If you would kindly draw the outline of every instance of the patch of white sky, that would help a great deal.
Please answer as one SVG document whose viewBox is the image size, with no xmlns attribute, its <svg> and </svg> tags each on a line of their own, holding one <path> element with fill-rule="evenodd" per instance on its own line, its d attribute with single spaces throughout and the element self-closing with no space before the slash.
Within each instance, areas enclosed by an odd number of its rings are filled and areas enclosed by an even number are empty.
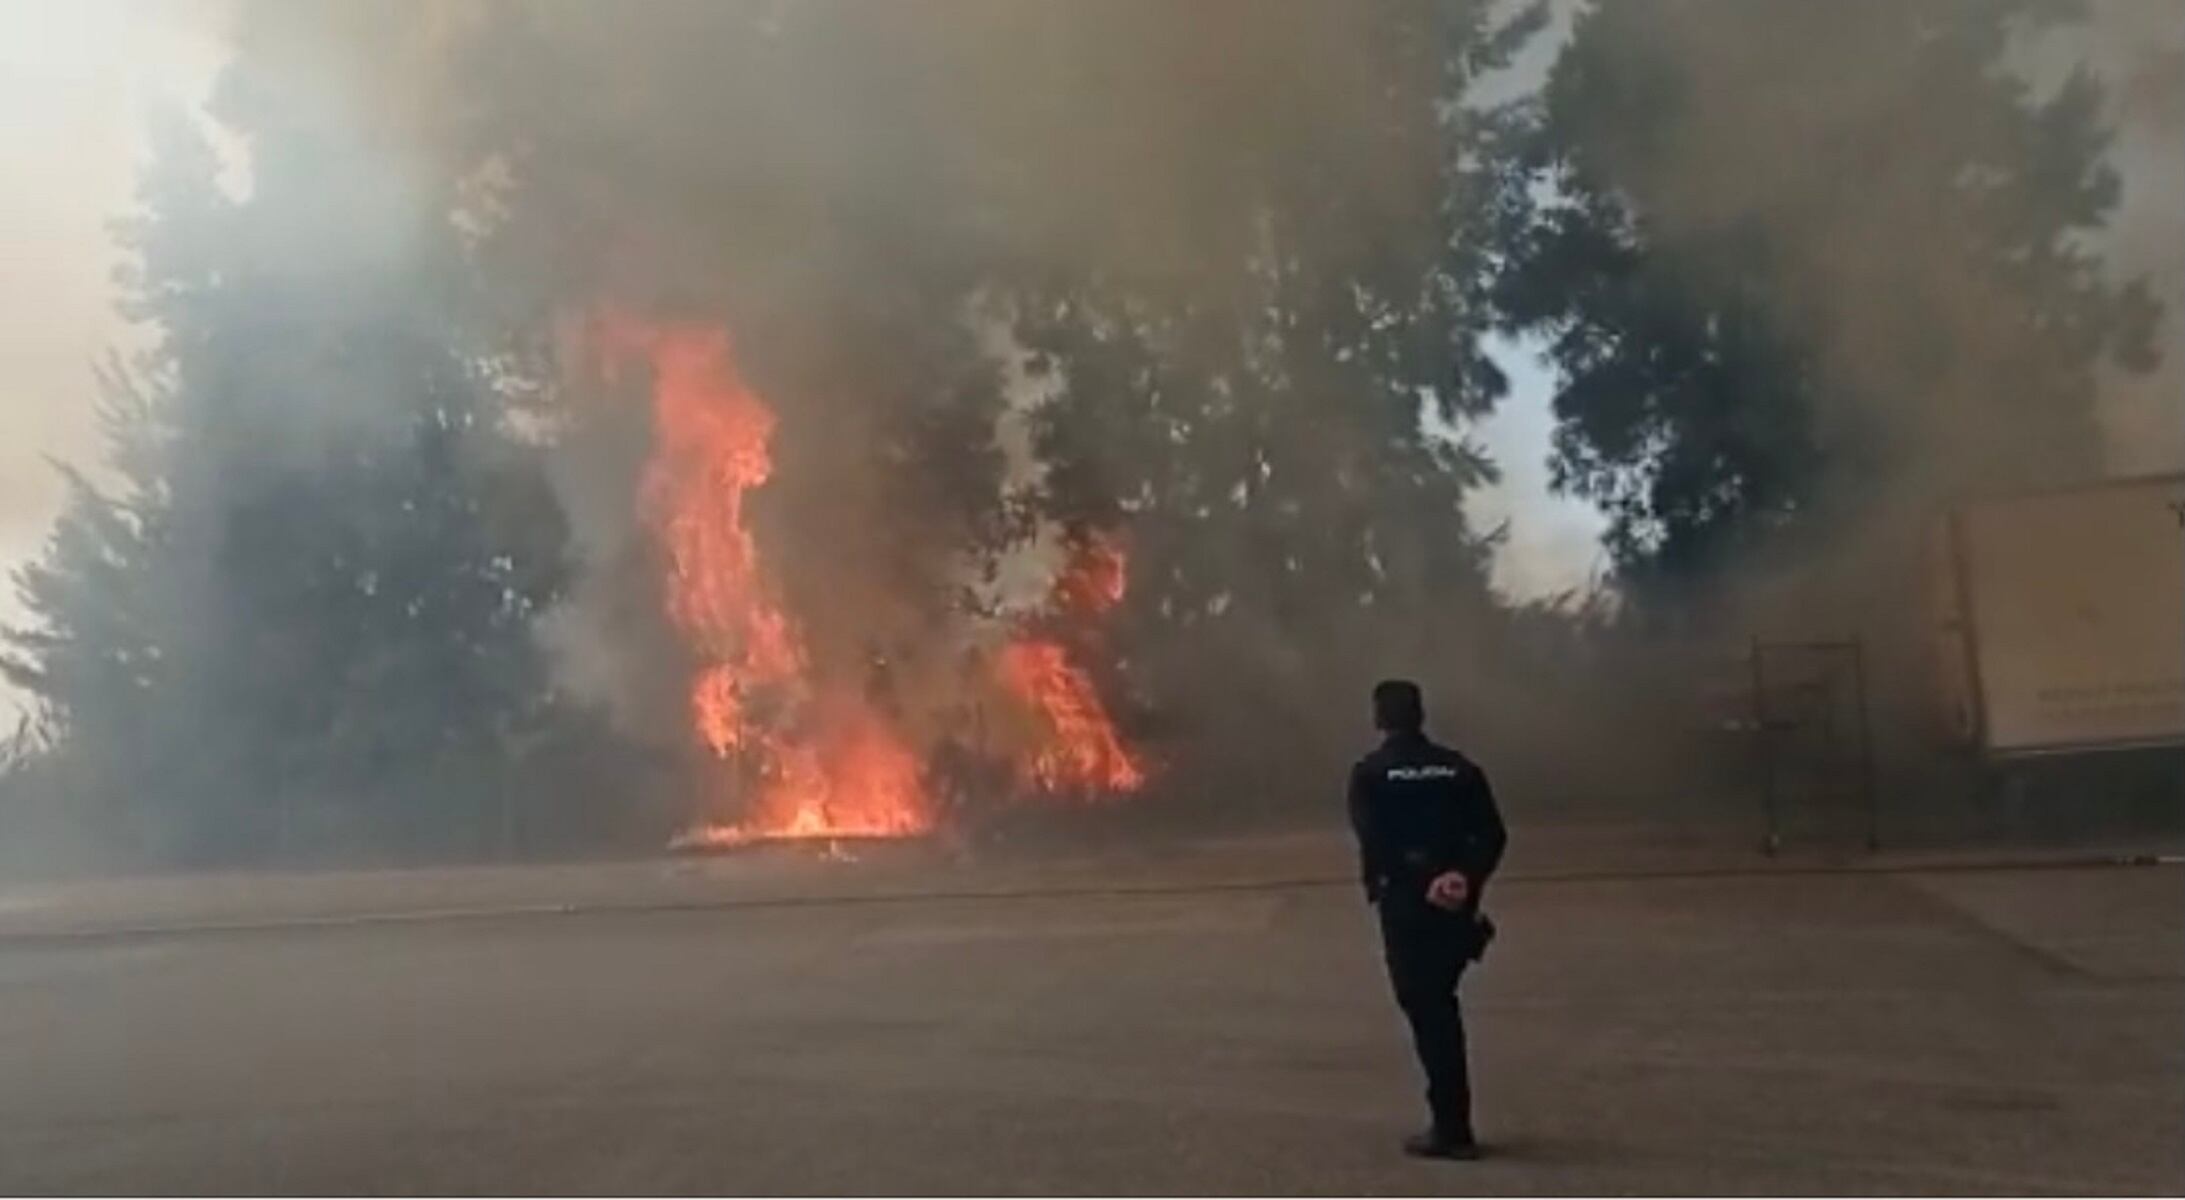
<svg viewBox="0 0 2185 1200">
<path fill-rule="evenodd" d="M 130 210 L 150 114 L 163 106 L 200 110 L 225 54 L 218 32 L 223 8 L 210 0 L 0 0 L 0 279 L 0 463 L 0 574 L 8 575 L 38 552 L 64 496 L 54 459 L 96 468 L 102 452 L 95 420 L 94 364 L 108 353 L 138 345 L 138 334 L 116 312 L 113 276 L 121 261 L 110 225 Z M 0 586 L 0 624 L 24 618 L 12 586 Z M 0 690 L 0 712 L 12 698 Z"/>
<path fill-rule="evenodd" d="M 1502 540 L 1494 561 L 1493 582 L 1498 591 L 1512 600 L 1542 599 L 1592 587 L 1603 579 L 1606 567 L 1601 538 L 1607 523 L 1599 509 L 1581 498 L 1559 494 L 1551 487 L 1550 461 L 1555 420 L 1552 403 L 1557 381 L 1540 357 L 1538 344 L 1528 339 L 1495 338 L 1489 352 L 1511 381 L 1509 392 L 1491 415 L 1469 426 L 1464 432 L 1485 451 L 1499 472 L 1499 480 L 1471 494 L 1467 516 L 1477 530 L 1501 529 Z"/>
<path fill-rule="evenodd" d="M 1476 529 L 1501 529 L 1503 540 L 1494 562 L 1493 583 L 1500 593 L 1514 600 L 1541 599 L 1591 587 L 1602 579 L 1607 566 L 1600 541 L 1607 522 L 1597 508 L 1582 499 L 1556 493 L 1551 486 L 1550 464 L 1554 425 L 1555 376 L 1542 358 L 1540 342 L 1528 337 L 1495 337 L 1487 350 L 1509 379 L 1509 391 L 1491 414 L 1458 432 L 1483 448 L 1499 472 L 1499 480 L 1471 495 L 1467 515 Z M 1511 101 L 1540 86 L 1569 38 L 1578 9 L 1577 0 L 1548 0 L 1546 27 L 1503 69 L 1480 80 L 1470 96 L 1474 104 L 1493 104 Z M 1532 0 L 1505 0 L 1503 11 L 1514 14 Z"/>
</svg>

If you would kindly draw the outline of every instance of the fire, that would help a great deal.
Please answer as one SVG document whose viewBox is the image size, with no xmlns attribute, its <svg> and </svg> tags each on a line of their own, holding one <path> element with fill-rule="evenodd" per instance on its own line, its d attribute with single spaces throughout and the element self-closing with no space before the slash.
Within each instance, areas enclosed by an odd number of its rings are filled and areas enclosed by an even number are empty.
<svg viewBox="0 0 2185 1200">
<path fill-rule="evenodd" d="M 928 832 L 932 822 L 922 783 L 922 763 L 897 734 L 869 712 L 847 710 L 825 725 L 818 740 L 779 743 L 756 813 L 737 824 L 704 824 L 675 839 L 677 848 L 729 848 L 763 840 L 899 838 Z"/>
<path fill-rule="evenodd" d="M 1047 791 L 1094 789 L 1120 793 L 1138 790 L 1145 781 L 1144 771 L 1123 744 L 1087 674 L 1070 662 L 1066 648 L 1054 641 L 1027 638 L 1007 645 L 998 663 L 1005 686 L 1040 713 L 1052 738 L 1034 749 L 1020 767 L 1034 784 Z"/>
<path fill-rule="evenodd" d="M 719 761 L 724 802 L 741 801 L 737 820 L 702 825 L 677 839 L 679 845 L 729 846 L 782 838 L 901 837 L 925 832 L 932 825 L 932 808 L 923 789 L 920 759 L 900 732 L 853 689 L 815 679 L 798 625 L 779 605 L 746 522 L 744 501 L 771 476 L 775 414 L 739 375 L 726 333 L 703 326 L 655 325 L 615 316 L 598 323 L 598 342 L 611 356 L 643 358 L 650 366 L 655 448 L 642 484 L 643 510 L 665 559 L 665 609 L 697 660 L 688 695 L 692 736 Z M 733 795 L 748 780 L 749 795 Z"/>
<path fill-rule="evenodd" d="M 1105 612 L 1123 599 L 1127 586 L 1127 562 L 1123 551 L 1113 539 L 1099 534 L 1085 534 L 1073 542 L 1068 562 L 1054 584 L 1053 606 L 1067 613 L 1090 616 Z"/>
<path fill-rule="evenodd" d="M 641 511 L 660 553 L 665 614 L 689 649 L 692 666 L 685 695 L 690 739 L 710 761 L 707 818 L 674 840 L 678 847 L 725 848 L 772 840 L 908 837 L 930 832 L 938 818 L 928 779 L 961 781 L 951 761 L 925 754 L 949 739 L 926 727 L 927 748 L 910 733 L 917 719 L 855 681 L 816 669 L 803 627 L 783 603 L 746 519 L 746 501 L 772 477 L 776 412 L 741 378 L 728 334 L 712 326 L 647 322 L 616 314 L 594 323 L 589 338 L 611 365 L 635 361 L 648 366 L 654 447 L 641 482 Z M 1011 762 L 1023 790 L 1074 796 L 1131 792 L 1143 787 L 1147 769 L 1122 739 L 1088 671 L 1072 655 L 1089 647 L 1088 626 L 1124 598 L 1128 565 L 1120 543 L 1100 533 L 1081 533 L 1067 541 L 1067 554 L 1042 611 L 1000 648 L 991 678 L 965 680 L 973 708 L 984 706 L 989 690 L 1024 716 L 1004 745 L 977 752 Z M 960 631 L 975 643 L 983 631 L 969 625 Z"/>
<path fill-rule="evenodd" d="M 1006 646 L 997 663 L 1003 686 L 1038 715 L 1047 736 L 1020 758 L 1019 771 L 1031 784 L 1045 791 L 1128 793 L 1142 788 L 1146 778 L 1144 767 L 1125 745 L 1088 673 L 1072 661 L 1069 649 L 1057 639 L 1024 635 Z M 1111 539 L 1095 534 L 1073 540 L 1068 561 L 1053 585 L 1050 605 L 1058 618 L 1083 620 L 1100 614 L 1121 601 L 1128 583 L 1123 549 Z"/>
<path fill-rule="evenodd" d="M 702 744 L 719 756 L 725 756 L 743 744 L 742 709 L 735 672 L 724 666 L 715 665 L 702 669 L 692 686 L 691 707 L 696 731 Z"/>
</svg>

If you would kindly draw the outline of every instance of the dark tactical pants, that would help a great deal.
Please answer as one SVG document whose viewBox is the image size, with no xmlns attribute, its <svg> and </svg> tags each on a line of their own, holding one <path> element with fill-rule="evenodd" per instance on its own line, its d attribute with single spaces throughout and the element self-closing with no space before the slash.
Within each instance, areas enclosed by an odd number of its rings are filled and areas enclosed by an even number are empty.
<svg viewBox="0 0 2185 1200">
<path fill-rule="evenodd" d="M 1397 1002 L 1410 1025 L 1416 1053 L 1427 1081 L 1427 1099 L 1436 1131 L 1461 1141 L 1471 1139 L 1471 1102 L 1464 1027 L 1457 989 L 1463 972 L 1481 946 L 1476 917 L 1470 912 L 1447 912 L 1422 903 L 1382 903 L 1379 911 L 1386 963 Z"/>
</svg>

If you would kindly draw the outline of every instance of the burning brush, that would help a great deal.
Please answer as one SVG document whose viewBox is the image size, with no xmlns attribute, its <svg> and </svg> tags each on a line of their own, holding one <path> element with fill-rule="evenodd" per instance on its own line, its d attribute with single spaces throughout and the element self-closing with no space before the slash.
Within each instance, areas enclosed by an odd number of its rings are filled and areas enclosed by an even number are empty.
<svg viewBox="0 0 2185 1200">
<path fill-rule="evenodd" d="M 674 839 L 676 849 L 720 850 L 785 840 L 842 841 L 912 837 L 932 832 L 956 806 L 946 803 L 976 774 L 961 763 L 991 750 L 967 747 L 954 731 L 920 746 L 882 687 L 816 672 L 798 620 L 783 605 L 746 520 L 746 500 L 771 477 L 775 412 L 739 375 L 727 333 L 716 327 L 610 317 L 596 321 L 592 340 L 611 364 L 639 360 L 648 366 L 654 446 L 642 481 L 641 510 L 661 554 L 666 614 L 696 663 L 687 691 L 691 738 L 716 766 L 708 818 Z M 1082 796 L 1130 793 L 1144 786 L 1146 768 L 1117 731 L 1095 684 L 1063 639 L 1019 631 L 988 658 L 991 700 L 1016 710 L 1009 750 L 1015 787 L 1031 794 Z M 1124 554 L 1112 537 L 1088 535 L 1070 539 L 1042 618 L 1056 624 L 1090 622 L 1119 602 L 1127 585 Z"/>
</svg>

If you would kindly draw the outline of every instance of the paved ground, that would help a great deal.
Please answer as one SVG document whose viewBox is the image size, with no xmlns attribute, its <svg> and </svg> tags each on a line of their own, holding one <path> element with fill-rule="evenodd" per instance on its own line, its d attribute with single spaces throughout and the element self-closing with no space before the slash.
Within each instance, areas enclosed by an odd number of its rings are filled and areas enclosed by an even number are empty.
<svg viewBox="0 0 2185 1200">
<path fill-rule="evenodd" d="M 57 936 L 53 917 L 0 936 L 0 1190 L 76 1192 L 1751 1192 L 2178 1192 L 2185 1177 L 2185 868 L 2131 868 L 1511 880 L 1493 897 L 1506 937 L 1467 988 L 1490 1162 L 1414 1165 L 1391 1152 L 1416 1115 L 1410 1067 L 1354 890 L 1277 873 L 1268 887 L 1101 896 L 881 900 L 554 913 L 550 902 L 421 919 L 145 935 Z M 478 894 L 549 896 L 505 877 Z"/>
</svg>

